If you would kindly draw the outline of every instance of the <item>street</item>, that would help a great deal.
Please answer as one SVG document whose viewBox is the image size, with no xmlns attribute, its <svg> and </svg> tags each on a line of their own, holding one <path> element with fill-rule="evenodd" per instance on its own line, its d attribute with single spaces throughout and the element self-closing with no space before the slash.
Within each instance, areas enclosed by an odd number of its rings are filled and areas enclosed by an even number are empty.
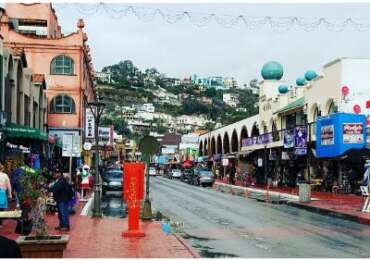
<svg viewBox="0 0 370 260">
<path fill-rule="evenodd" d="M 182 223 L 181 227 L 182 235 L 192 246 L 198 250 L 202 257 L 370 257 L 369 243 L 370 239 L 370 230 L 368 226 L 309 212 L 285 205 L 268 204 L 261 202 L 215 191 L 211 189 L 192 186 L 176 180 L 169 180 L 162 177 L 151 178 L 151 193 L 152 207 L 171 219 L 172 222 L 178 222 Z"/>
</svg>

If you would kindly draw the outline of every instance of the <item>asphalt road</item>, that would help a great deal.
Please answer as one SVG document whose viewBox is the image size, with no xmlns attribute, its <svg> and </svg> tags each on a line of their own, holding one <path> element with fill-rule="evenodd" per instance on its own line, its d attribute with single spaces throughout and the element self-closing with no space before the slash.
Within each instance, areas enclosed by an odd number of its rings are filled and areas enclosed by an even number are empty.
<svg viewBox="0 0 370 260">
<path fill-rule="evenodd" d="M 162 177 L 152 177 L 151 182 L 151 193 L 152 207 L 170 218 L 172 222 L 179 222 L 177 230 L 192 246 L 198 250 L 202 257 L 370 257 L 370 227 L 352 222 L 313 213 L 285 205 L 268 204 L 251 199 L 221 193 L 208 188 L 195 187 L 176 180 L 169 180 Z"/>
</svg>

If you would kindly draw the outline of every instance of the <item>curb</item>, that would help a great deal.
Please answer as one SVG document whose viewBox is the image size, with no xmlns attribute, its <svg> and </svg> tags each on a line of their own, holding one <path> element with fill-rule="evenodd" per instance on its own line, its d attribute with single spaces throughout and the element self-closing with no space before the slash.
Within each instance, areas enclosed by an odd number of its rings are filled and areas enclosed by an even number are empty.
<svg viewBox="0 0 370 260">
<path fill-rule="evenodd" d="M 189 245 L 188 244 L 183 238 L 178 235 L 174 233 L 171 234 L 186 248 L 193 257 L 194 258 L 201 258 L 199 254 L 194 248 Z"/>
<path fill-rule="evenodd" d="M 288 202 L 287 205 L 298 208 L 306 210 L 312 212 L 321 214 L 346 220 L 359 223 L 360 224 L 369 225 L 370 227 L 370 219 L 368 219 L 341 212 L 335 211 L 328 209 L 316 207 L 299 203 L 295 202 Z"/>
</svg>

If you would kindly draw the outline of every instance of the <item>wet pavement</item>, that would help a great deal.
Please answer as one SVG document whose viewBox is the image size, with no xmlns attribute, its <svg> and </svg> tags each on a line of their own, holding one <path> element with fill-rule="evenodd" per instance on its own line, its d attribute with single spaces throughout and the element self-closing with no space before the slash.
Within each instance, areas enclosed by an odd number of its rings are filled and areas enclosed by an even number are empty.
<svg viewBox="0 0 370 260">
<path fill-rule="evenodd" d="M 103 196 L 102 201 L 102 209 L 103 215 L 104 217 L 121 218 L 125 218 L 126 216 L 126 205 L 123 201 L 122 196 L 122 192 L 111 191 L 113 192 L 108 192 Z"/>
<path fill-rule="evenodd" d="M 369 226 L 318 214 L 281 204 L 271 204 L 228 194 L 221 193 L 208 188 L 195 187 L 176 180 L 170 180 L 160 177 L 151 178 L 151 193 L 152 207 L 168 217 L 174 225 L 173 231 L 178 233 L 197 249 L 202 257 L 370 257 L 370 230 Z"/>
</svg>

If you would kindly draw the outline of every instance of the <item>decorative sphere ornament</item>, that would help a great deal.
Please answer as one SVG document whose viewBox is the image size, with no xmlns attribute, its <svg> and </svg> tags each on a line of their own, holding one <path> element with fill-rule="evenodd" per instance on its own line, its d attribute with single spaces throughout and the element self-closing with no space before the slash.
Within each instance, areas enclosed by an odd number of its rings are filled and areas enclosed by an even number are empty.
<svg viewBox="0 0 370 260">
<path fill-rule="evenodd" d="M 305 74 L 305 76 L 304 74 L 306 80 L 309 81 L 310 81 L 317 77 L 317 73 L 313 70 L 308 70 Z"/>
<path fill-rule="evenodd" d="M 289 87 L 286 85 L 280 85 L 278 88 L 278 90 L 280 94 L 284 94 L 288 92 L 289 91 Z"/>
<path fill-rule="evenodd" d="M 304 86 L 306 81 L 305 78 L 301 77 L 300 77 L 296 79 L 296 82 L 297 86 Z"/>
<path fill-rule="evenodd" d="M 359 114 L 361 113 L 361 107 L 357 104 L 353 106 L 353 109 L 354 113 Z"/>
<path fill-rule="evenodd" d="M 341 88 L 342 94 L 343 96 L 347 96 L 349 93 L 349 87 L 348 86 L 344 86 Z"/>
<path fill-rule="evenodd" d="M 279 62 L 274 61 L 270 61 L 270 62 L 265 63 L 262 68 L 261 73 L 262 77 L 266 80 L 280 80 L 282 77 L 284 72 L 283 67 Z"/>
</svg>

